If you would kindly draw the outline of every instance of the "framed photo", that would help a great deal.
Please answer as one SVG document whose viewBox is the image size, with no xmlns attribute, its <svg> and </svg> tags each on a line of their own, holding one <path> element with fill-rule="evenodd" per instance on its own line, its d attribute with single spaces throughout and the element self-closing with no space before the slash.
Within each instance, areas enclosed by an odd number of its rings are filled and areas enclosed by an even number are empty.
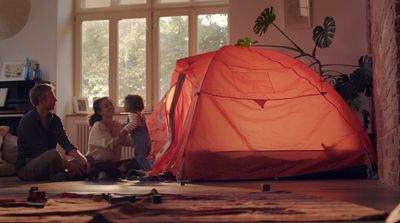
<svg viewBox="0 0 400 223">
<path fill-rule="evenodd" d="M 284 12 L 285 28 L 288 29 L 292 29 L 311 28 L 311 0 L 284 0 Z"/>
<path fill-rule="evenodd" d="M 0 77 L 0 81 L 9 81 L 20 80 L 24 80 L 24 61 L 17 61 L 13 62 L 5 62 L 3 63 L 1 72 Z"/>
<path fill-rule="evenodd" d="M 74 97 L 73 100 L 74 108 L 74 112 L 80 114 L 87 114 L 89 112 L 88 99 L 89 98 L 81 97 Z"/>
<path fill-rule="evenodd" d="M 0 107 L 4 107 L 5 105 L 7 95 L 8 89 L 9 88 L 0 88 Z"/>
</svg>

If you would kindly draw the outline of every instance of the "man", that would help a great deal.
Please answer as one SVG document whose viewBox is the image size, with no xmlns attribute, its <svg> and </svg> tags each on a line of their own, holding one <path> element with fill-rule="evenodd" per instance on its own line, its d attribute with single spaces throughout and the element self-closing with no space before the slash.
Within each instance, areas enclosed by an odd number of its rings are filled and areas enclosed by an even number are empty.
<svg viewBox="0 0 400 223">
<path fill-rule="evenodd" d="M 51 112 L 54 108 L 57 100 L 54 93 L 54 87 L 49 84 L 38 84 L 29 91 L 30 101 L 36 107 L 24 115 L 20 121 L 17 132 L 18 136 L 18 158 L 16 163 L 17 173 L 18 177 L 22 180 L 35 181 L 41 180 L 62 181 L 72 177 L 81 176 L 85 175 L 88 168 L 88 163 L 86 159 L 69 140 L 64 129 L 60 119 L 57 115 Z M 73 162 L 63 160 L 56 148 L 58 142 L 66 153 L 74 158 Z"/>
</svg>

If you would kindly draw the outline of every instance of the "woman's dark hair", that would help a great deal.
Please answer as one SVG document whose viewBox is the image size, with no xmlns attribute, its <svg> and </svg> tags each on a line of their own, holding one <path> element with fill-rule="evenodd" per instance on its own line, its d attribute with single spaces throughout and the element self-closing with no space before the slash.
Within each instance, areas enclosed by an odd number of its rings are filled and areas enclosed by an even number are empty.
<svg viewBox="0 0 400 223">
<path fill-rule="evenodd" d="M 125 97 L 125 102 L 128 106 L 130 110 L 130 112 L 141 112 L 144 108 L 144 103 L 143 98 L 139 95 L 134 94 L 130 94 Z"/>
<path fill-rule="evenodd" d="M 97 121 L 101 121 L 102 120 L 102 116 L 99 113 L 101 109 L 101 102 L 104 100 L 108 99 L 108 97 L 102 97 L 95 100 L 94 99 L 93 105 L 93 109 L 94 113 L 90 115 L 88 119 L 90 127 L 91 126 L 93 126 Z"/>
</svg>

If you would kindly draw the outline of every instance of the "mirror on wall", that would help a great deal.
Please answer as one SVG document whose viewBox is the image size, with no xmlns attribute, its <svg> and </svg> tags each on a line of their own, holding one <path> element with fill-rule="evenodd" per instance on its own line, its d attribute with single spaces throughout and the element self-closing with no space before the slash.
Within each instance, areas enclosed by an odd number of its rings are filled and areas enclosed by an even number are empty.
<svg viewBox="0 0 400 223">
<path fill-rule="evenodd" d="M 30 0 L 0 0 L 0 39 L 7 39 L 12 37 L 22 30 L 27 22 L 29 16 L 30 10 Z"/>
</svg>

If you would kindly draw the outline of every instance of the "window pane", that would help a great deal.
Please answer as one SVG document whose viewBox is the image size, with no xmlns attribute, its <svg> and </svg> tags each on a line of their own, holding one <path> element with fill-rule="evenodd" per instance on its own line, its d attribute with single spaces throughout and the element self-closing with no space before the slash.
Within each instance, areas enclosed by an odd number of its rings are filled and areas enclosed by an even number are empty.
<svg viewBox="0 0 400 223">
<path fill-rule="evenodd" d="M 109 85 L 108 81 L 109 73 L 109 24 L 108 20 L 99 20 L 95 21 L 84 21 L 82 24 L 82 83 L 82 97 L 88 97 L 90 102 L 92 101 L 93 97 L 108 96 L 109 94 Z"/>
<path fill-rule="evenodd" d="M 309 1 L 307 0 L 300 0 L 299 4 L 300 6 L 300 8 L 309 8 Z"/>
<path fill-rule="evenodd" d="M 198 15 L 198 53 L 200 53 L 217 50 L 217 49 L 228 44 L 228 23 L 227 14 L 209 14 L 205 15 Z"/>
<path fill-rule="evenodd" d="M 110 7 L 111 5 L 111 0 L 81 0 L 81 8 L 93 8 L 106 7 Z"/>
<path fill-rule="evenodd" d="M 299 5 L 300 11 L 300 15 L 304 17 L 308 17 L 309 15 L 309 1 L 307 0 L 300 0 Z"/>
<path fill-rule="evenodd" d="M 142 4 L 146 4 L 146 0 L 119 0 L 119 3 L 122 5 L 133 5 Z"/>
<path fill-rule="evenodd" d="M 187 3 L 191 1 L 189 0 L 157 0 L 157 4 L 163 4 L 178 3 Z"/>
<path fill-rule="evenodd" d="M 122 106 L 124 97 L 128 94 L 139 94 L 146 100 L 146 18 L 140 18 L 138 19 L 130 19 L 120 20 L 118 25 L 119 31 L 119 50 L 118 73 L 118 104 Z"/>
<path fill-rule="evenodd" d="M 176 60 L 188 56 L 188 16 L 174 16 L 170 17 L 161 17 L 159 23 L 160 23 L 159 28 L 159 81 L 160 93 L 159 98 L 161 98 L 168 89 L 170 85 L 171 75 L 176 63 Z"/>
</svg>

